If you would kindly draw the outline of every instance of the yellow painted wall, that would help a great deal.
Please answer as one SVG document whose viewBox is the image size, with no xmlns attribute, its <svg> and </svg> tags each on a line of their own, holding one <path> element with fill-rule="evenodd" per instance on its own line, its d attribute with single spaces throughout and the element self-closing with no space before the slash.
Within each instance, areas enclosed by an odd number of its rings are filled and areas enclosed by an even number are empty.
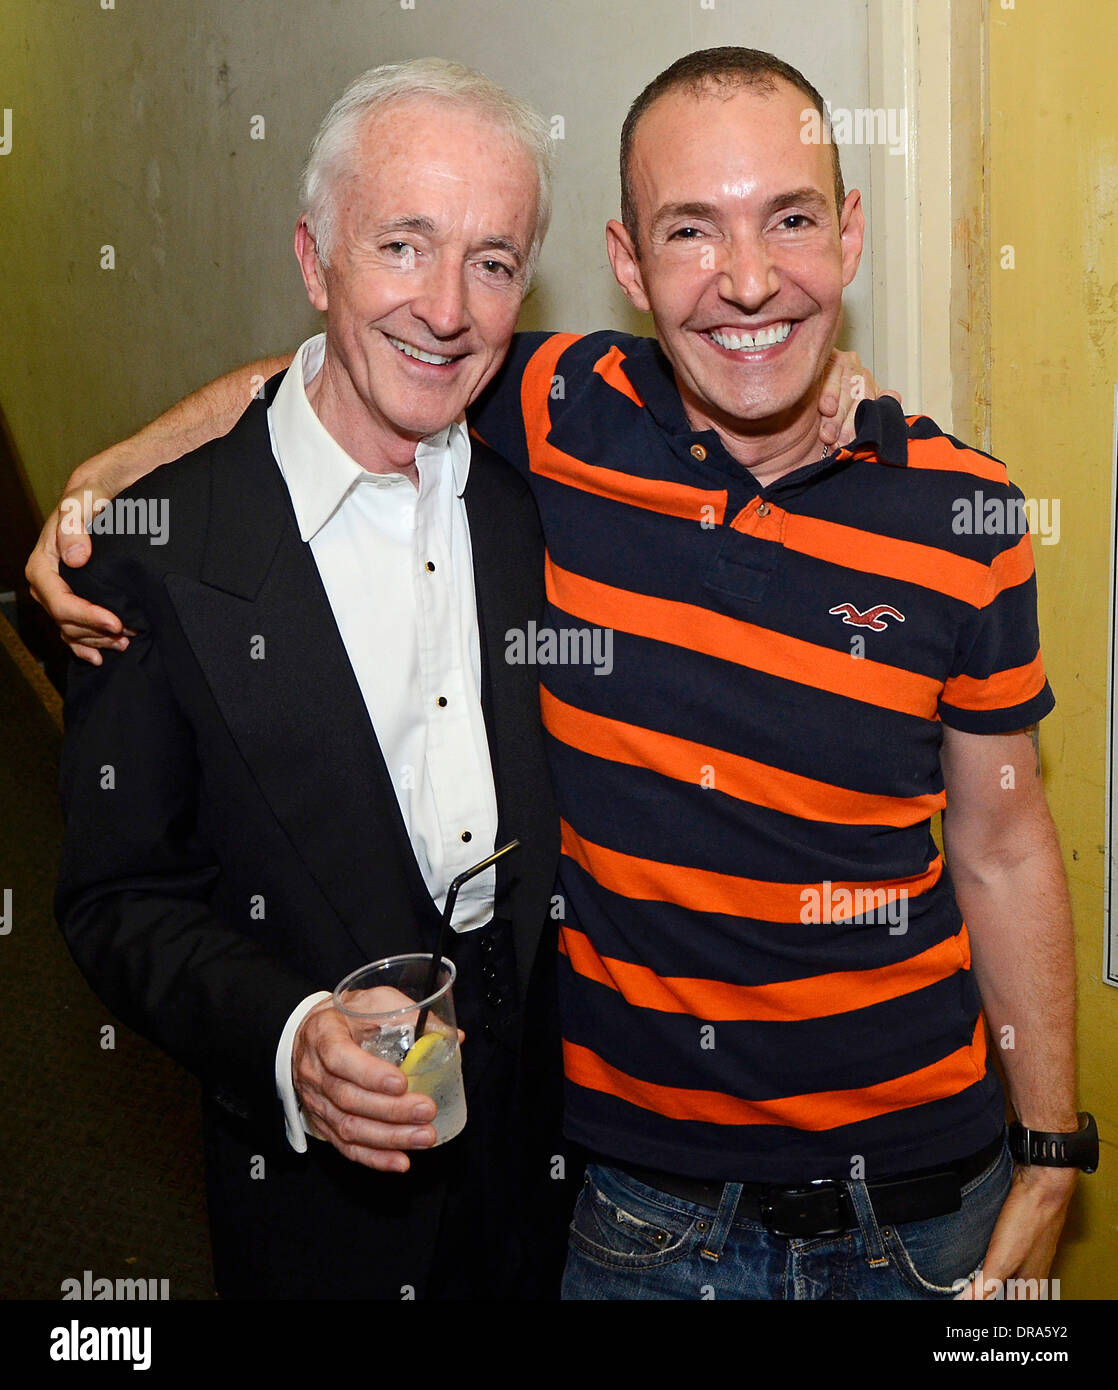
<svg viewBox="0 0 1118 1390">
<path fill-rule="evenodd" d="M 1103 1143 L 1100 1171 L 1082 1180 L 1055 1269 L 1063 1298 L 1094 1299 L 1118 1297 L 1118 990 L 1102 982 L 1105 837 L 1108 568 L 1113 539 L 1111 513 L 1114 389 L 1118 368 L 1118 5 L 1091 0 L 1019 0 L 1010 8 L 990 0 L 990 113 L 992 448 L 1028 497 L 1060 500 L 1059 542 L 1035 545 L 1043 655 L 1058 707 L 1042 726 L 1041 745 L 1049 800 L 1060 832 L 1070 881 L 1078 942 L 1080 1021 L 1080 1105 L 1096 1112 Z M 1014 268 L 1002 268 L 1004 247 L 1012 247 Z"/>
</svg>

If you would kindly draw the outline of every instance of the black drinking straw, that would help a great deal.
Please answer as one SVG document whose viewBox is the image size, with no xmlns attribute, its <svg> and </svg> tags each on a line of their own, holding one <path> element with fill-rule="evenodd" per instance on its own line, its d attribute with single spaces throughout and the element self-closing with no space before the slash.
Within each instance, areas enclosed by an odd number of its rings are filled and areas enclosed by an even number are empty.
<svg viewBox="0 0 1118 1390">
<path fill-rule="evenodd" d="M 483 860 L 459 874 L 451 881 L 443 911 L 437 948 L 432 958 L 428 975 L 421 995 L 421 999 L 428 999 L 435 991 L 438 971 L 449 940 L 451 920 L 459 891 L 461 886 L 494 863 L 498 859 L 519 845 L 519 839 L 514 839 Z M 422 1035 L 429 1009 L 424 1007 L 419 1014 L 415 1029 L 415 1043 Z"/>
</svg>

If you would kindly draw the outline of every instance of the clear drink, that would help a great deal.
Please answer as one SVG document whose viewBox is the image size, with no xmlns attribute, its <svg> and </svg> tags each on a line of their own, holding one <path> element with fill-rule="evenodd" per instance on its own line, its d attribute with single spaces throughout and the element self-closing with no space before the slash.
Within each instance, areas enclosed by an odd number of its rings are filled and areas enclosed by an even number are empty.
<svg viewBox="0 0 1118 1390">
<path fill-rule="evenodd" d="M 371 1036 L 360 1042 L 362 1049 L 397 1066 L 402 1064 L 413 1043 L 415 1030 L 411 1024 L 382 1026 Z"/>
<path fill-rule="evenodd" d="M 397 1066 L 406 1078 L 408 1089 L 430 1096 L 438 1109 L 433 1122 L 437 1146 L 459 1135 L 467 1120 L 458 1036 L 452 992 L 456 969 L 444 956 L 440 962 L 434 993 L 429 993 L 430 955 L 413 954 L 388 958 L 352 972 L 334 990 L 334 1004 L 346 1020 L 354 1041 L 366 1051 Z M 425 1014 L 423 1034 L 416 1040 L 415 1031 L 421 1013 Z"/>
<path fill-rule="evenodd" d="M 431 1096 L 437 1107 L 434 1125 L 436 1132 L 436 1146 L 453 1138 L 464 1128 L 466 1121 L 466 1107 L 461 1066 L 461 1056 L 456 1037 L 452 1039 L 438 1033 L 427 1033 L 405 1058 L 401 1068 L 408 1077 L 408 1090 Z"/>
</svg>

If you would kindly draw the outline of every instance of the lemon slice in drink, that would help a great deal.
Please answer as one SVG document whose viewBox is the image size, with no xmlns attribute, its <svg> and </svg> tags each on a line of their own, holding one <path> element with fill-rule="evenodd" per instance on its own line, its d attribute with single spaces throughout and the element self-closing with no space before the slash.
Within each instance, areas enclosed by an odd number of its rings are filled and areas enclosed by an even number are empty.
<svg viewBox="0 0 1118 1390">
<path fill-rule="evenodd" d="M 400 1065 L 400 1069 L 406 1076 L 425 1069 L 436 1060 L 434 1054 L 441 1044 L 445 1048 L 446 1040 L 440 1033 L 434 1032 L 424 1034 L 407 1053 Z"/>
</svg>

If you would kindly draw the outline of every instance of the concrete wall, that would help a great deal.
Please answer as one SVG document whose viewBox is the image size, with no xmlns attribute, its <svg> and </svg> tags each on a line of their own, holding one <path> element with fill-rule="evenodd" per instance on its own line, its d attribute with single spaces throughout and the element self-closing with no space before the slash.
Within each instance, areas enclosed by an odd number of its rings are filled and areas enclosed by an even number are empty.
<svg viewBox="0 0 1118 1390">
<path fill-rule="evenodd" d="M 793 8 L 758 0 L 410 0 L 0 0 L 0 111 L 11 110 L 11 149 L 0 160 L 0 398 L 41 506 L 48 509 L 75 463 L 133 430 L 194 387 L 240 363 L 293 346 L 315 328 L 290 247 L 299 171 L 311 138 L 330 103 L 352 77 L 378 62 L 435 54 L 476 66 L 565 125 L 553 227 L 522 325 L 580 331 L 611 324 L 648 332 L 614 284 L 605 255 L 603 228 L 618 206 L 616 150 L 627 105 L 654 74 L 691 49 L 730 43 L 768 49 L 798 65 L 835 106 L 867 106 L 866 0 L 802 0 Z M 864 263 L 848 300 L 849 340 L 869 363 L 873 354 L 869 267 Z M 853 147 L 843 152 L 847 185 L 866 188 L 867 151 Z M 112 246 L 116 268 L 101 269 L 102 246 Z M 264 139 L 251 139 L 252 117 L 264 117 Z"/>
</svg>

